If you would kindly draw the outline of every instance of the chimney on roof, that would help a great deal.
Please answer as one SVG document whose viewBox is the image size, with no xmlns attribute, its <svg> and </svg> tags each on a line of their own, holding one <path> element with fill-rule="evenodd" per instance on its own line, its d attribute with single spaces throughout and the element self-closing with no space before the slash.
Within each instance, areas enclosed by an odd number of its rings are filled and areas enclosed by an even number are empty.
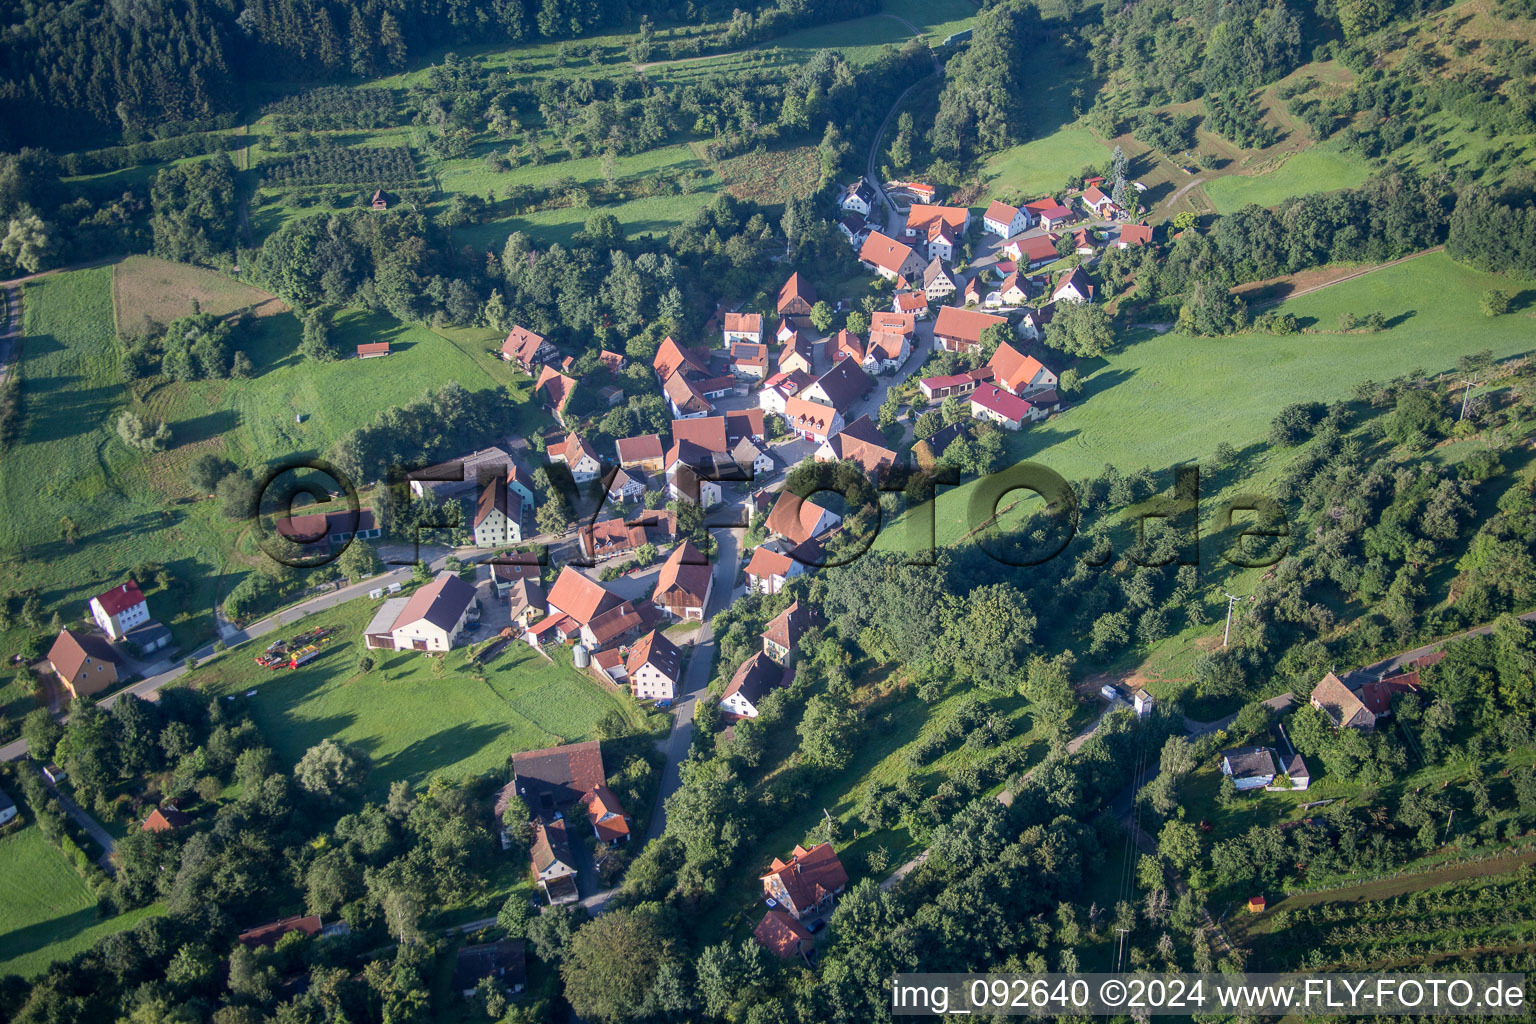
<svg viewBox="0 0 1536 1024">
<path fill-rule="evenodd" d="M 1089 302 L 1092 304 L 1095 287 L 1091 282 L 1088 287 L 1089 295 Z"/>
</svg>

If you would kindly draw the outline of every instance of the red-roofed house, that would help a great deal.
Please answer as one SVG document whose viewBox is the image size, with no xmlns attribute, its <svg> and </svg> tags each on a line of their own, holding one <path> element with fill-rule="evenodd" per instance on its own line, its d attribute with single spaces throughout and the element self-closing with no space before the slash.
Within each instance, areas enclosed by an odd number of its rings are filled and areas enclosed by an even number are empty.
<svg viewBox="0 0 1536 1024">
<path fill-rule="evenodd" d="M 814 946 L 813 934 L 786 912 L 776 909 L 768 910 L 764 918 L 753 931 L 754 940 L 782 960 L 788 960 L 798 956 L 806 956 Z"/>
<path fill-rule="evenodd" d="M 892 309 L 895 313 L 910 315 L 918 319 L 926 319 L 928 315 L 929 298 L 923 291 L 899 291 L 893 296 Z"/>
<path fill-rule="evenodd" d="M 1030 269 L 1054 262 L 1061 257 L 1057 248 L 1057 236 L 1050 234 L 1040 234 L 1010 239 L 1004 246 L 1004 251 Z"/>
<path fill-rule="evenodd" d="M 799 272 L 794 272 L 788 279 L 778 292 L 776 310 L 780 317 L 809 315 L 812 307 L 817 300 L 815 291 Z"/>
<path fill-rule="evenodd" d="M 156 832 L 165 832 L 184 827 L 190 823 L 192 819 L 185 813 L 172 806 L 155 807 L 146 818 L 141 827 L 141 831 Z"/>
<path fill-rule="evenodd" d="M 573 479 L 578 485 L 597 478 L 602 472 L 602 463 L 594 449 L 576 433 L 570 433 L 558 442 L 547 446 L 546 453 L 551 462 L 566 465 Z"/>
<path fill-rule="evenodd" d="M 570 377 L 546 364 L 541 370 L 536 382 L 534 390 L 542 395 L 544 401 L 558 421 L 563 425 L 565 408 L 577 383 L 575 378 Z"/>
<path fill-rule="evenodd" d="M 114 648 L 102 636 L 86 633 L 77 633 L 67 628 L 62 630 L 50 649 L 48 656 L 49 665 L 72 698 L 101 692 L 118 681 L 117 670 L 120 660 Z"/>
<path fill-rule="evenodd" d="M 848 881 L 848 876 L 829 843 L 823 843 L 808 850 L 797 845 L 789 862 L 774 859 L 768 873 L 761 877 L 765 896 L 774 899 L 782 909 L 797 921 L 816 917 L 830 909 L 835 896 L 842 892 Z"/>
<path fill-rule="evenodd" d="M 781 371 L 768 379 L 758 393 L 759 409 L 766 413 L 783 414 L 788 399 L 798 394 L 806 387 L 814 383 L 814 379 L 808 372 L 797 369 L 791 372 Z"/>
<path fill-rule="evenodd" d="M 1090 185 L 1082 194 L 1081 199 L 1084 207 L 1097 216 L 1108 218 L 1113 216 L 1118 210 L 1111 197 L 1103 192 L 1095 185 Z"/>
<path fill-rule="evenodd" d="M 365 643 L 368 648 L 440 653 L 451 649 L 463 631 L 471 611 L 476 608 L 476 587 L 452 572 L 444 570 L 431 582 L 421 587 L 407 599 L 397 598 L 385 602 L 365 630 Z"/>
<path fill-rule="evenodd" d="M 680 419 L 705 416 L 714 411 L 714 406 L 685 372 L 675 372 L 664 380 L 663 393 L 675 418 Z"/>
<path fill-rule="evenodd" d="M 836 362 L 852 357 L 857 363 L 862 364 L 865 353 L 864 343 L 857 335 L 843 328 L 827 343 L 831 346 L 831 358 Z"/>
<path fill-rule="evenodd" d="M 767 624 L 761 636 L 763 643 L 763 653 L 777 662 L 787 666 L 791 661 L 800 640 L 807 631 L 814 627 L 822 627 L 824 623 L 818 611 L 812 607 L 797 600 Z"/>
<path fill-rule="evenodd" d="M 616 440 L 615 444 L 619 463 L 622 468 L 656 472 L 662 471 L 665 451 L 659 434 L 648 434 Z"/>
<path fill-rule="evenodd" d="M 745 571 L 749 590 L 762 594 L 775 594 L 791 579 L 805 571 L 805 566 L 797 560 L 766 545 L 759 545 L 753 552 Z"/>
<path fill-rule="evenodd" d="M 957 307 L 947 306 L 941 308 L 934 327 L 934 337 L 941 347 L 947 350 L 961 352 L 980 347 L 983 333 L 989 327 L 1008 324 L 1006 318 Z"/>
<path fill-rule="evenodd" d="M 365 359 L 387 356 L 391 353 L 390 342 L 363 343 L 356 346 L 356 358 Z"/>
<path fill-rule="evenodd" d="M 1027 211 L 993 200 L 985 211 L 983 219 L 983 231 L 1007 238 L 1022 232 L 1030 226 L 1031 218 Z"/>
<path fill-rule="evenodd" d="M 889 373 L 898 370 L 911 354 L 910 334 L 890 331 L 875 330 L 870 334 L 863 362 L 864 369 L 870 373 Z"/>
<path fill-rule="evenodd" d="M 793 545 L 799 545 L 829 530 L 841 520 L 840 516 L 818 505 L 809 499 L 803 499 L 788 490 L 781 492 L 765 523 L 768 532 L 783 538 Z"/>
<path fill-rule="evenodd" d="M 911 337 L 915 332 L 916 324 L 914 315 L 908 313 L 881 311 L 872 312 L 870 328 L 872 332 L 881 332 L 901 334 Z"/>
<path fill-rule="evenodd" d="M 598 784 L 584 795 L 581 801 L 586 807 L 590 824 L 598 841 L 611 847 L 630 838 L 630 821 L 617 798 L 605 784 Z"/>
<path fill-rule="evenodd" d="M 1078 215 L 1069 206 L 1058 205 L 1041 209 L 1035 214 L 1040 225 L 1050 231 L 1078 219 Z"/>
<path fill-rule="evenodd" d="M 783 413 L 788 428 L 808 440 L 822 442 L 843 428 L 843 418 L 841 413 L 830 406 L 808 400 L 798 395 L 786 398 Z"/>
<path fill-rule="evenodd" d="M 984 366 L 967 372 L 951 375 L 924 378 L 918 383 L 928 403 L 941 402 L 950 396 L 965 396 L 974 391 L 981 382 L 992 380 L 994 371 L 990 366 Z"/>
<path fill-rule="evenodd" d="M 555 346 L 543 337 L 521 326 L 514 326 L 501 347 L 501 355 L 503 359 L 514 363 L 526 372 L 533 373 L 534 368 L 553 358 L 557 353 Z"/>
<path fill-rule="evenodd" d="M 762 315 L 755 313 L 725 313 L 723 319 L 723 329 L 724 347 L 729 348 L 734 342 L 745 342 L 759 345 L 762 340 Z"/>
<path fill-rule="evenodd" d="M 991 384 L 982 384 L 971 395 L 971 412 L 974 417 L 990 420 L 1010 430 L 1019 430 L 1024 423 L 1039 418 L 1034 406 L 1029 402 Z"/>
<path fill-rule="evenodd" d="M 591 621 L 594 617 L 617 607 L 623 602 L 621 598 L 605 589 L 570 566 L 565 566 L 547 593 L 547 612 L 550 617 L 563 616 L 570 618 L 578 628 Z"/>
<path fill-rule="evenodd" d="M 951 239 L 962 237 L 970 227 L 971 217 L 969 208 L 914 203 L 909 209 L 904 232 L 907 237 L 926 237 L 932 241 L 931 227 L 936 223 L 944 225 L 949 230 Z"/>
<path fill-rule="evenodd" d="M 703 621 L 712 591 L 713 571 L 707 559 L 691 541 L 685 539 L 665 561 L 659 573 L 652 599 L 654 604 L 672 617 L 684 621 Z"/>
<path fill-rule="evenodd" d="M 1126 224 L 1121 227 L 1117 238 L 1114 244 L 1118 248 L 1124 249 L 1133 246 L 1147 246 L 1152 244 L 1154 239 L 1152 226 L 1143 224 Z"/>
<path fill-rule="evenodd" d="M 868 415 L 863 415 L 832 436 L 818 448 L 814 456 L 817 462 L 831 462 L 849 460 L 856 462 L 866 474 L 872 475 L 895 462 L 897 452 L 889 448 L 889 443 Z"/>
<path fill-rule="evenodd" d="M 858 259 L 884 277 L 893 280 L 899 276 L 914 278 L 923 270 L 924 261 L 913 249 L 877 231 L 871 231 L 865 239 L 860 249 Z"/>
<path fill-rule="evenodd" d="M 98 626 L 114 639 L 120 639 L 131 629 L 150 620 L 146 601 L 136 581 L 131 579 L 125 583 L 92 598 L 89 603 L 91 614 Z"/>
<path fill-rule="evenodd" d="M 659 380 L 663 382 L 678 372 L 682 372 L 686 375 L 702 379 L 710 376 L 710 371 L 707 353 L 694 349 L 685 349 L 669 336 L 660 345 L 653 360 L 653 368 L 656 372 Z"/>
<path fill-rule="evenodd" d="M 993 369 L 995 382 L 1004 389 L 1018 396 L 1027 396 L 1034 392 L 1054 388 L 1058 381 L 1057 375 L 1052 372 L 1033 356 L 1026 356 L 1005 342 L 1000 345 L 988 364 Z"/>
</svg>

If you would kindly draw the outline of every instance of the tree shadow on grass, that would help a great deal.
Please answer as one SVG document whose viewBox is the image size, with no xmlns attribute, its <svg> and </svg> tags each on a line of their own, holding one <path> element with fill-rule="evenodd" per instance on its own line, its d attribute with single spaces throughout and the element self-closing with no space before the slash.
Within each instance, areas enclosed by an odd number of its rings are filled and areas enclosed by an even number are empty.
<svg viewBox="0 0 1536 1024">
<path fill-rule="evenodd" d="M 98 914 L 97 907 L 92 905 L 63 916 L 39 922 L 0 935 L 0 962 L 35 952 L 53 944 L 68 941 L 104 920 Z"/>
<path fill-rule="evenodd" d="M 421 785 L 434 774 L 475 755 L 503 736 L 503 731 L 488 724 L 466 724 L 454 726 L 413 742 L 395 754 L 375 760 L 374 771 L 369 784 L 370 791 L 386 792 L 390 782 L 403 778 Z"/>
<path fill-rule="evenodd" d="M 1407 310 L 1386 320 L 1385 325 L 1386 329 L 1391 329 L 1401 325 L 1417 315 L 1417 310 Z"/>
</svg>

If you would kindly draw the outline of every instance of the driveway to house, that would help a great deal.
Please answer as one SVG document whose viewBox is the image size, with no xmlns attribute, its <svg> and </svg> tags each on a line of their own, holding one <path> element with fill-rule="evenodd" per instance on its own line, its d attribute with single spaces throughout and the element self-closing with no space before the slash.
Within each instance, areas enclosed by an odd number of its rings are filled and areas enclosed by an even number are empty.
<svg viewBox="0 0 1536 1024">
<path fill-rule="evenodd" d="M 115 840 L 107 830 L 88 814 L 70 797 L 58 789 L 57 785 L 44 776 L 44 783 L 53 793 L 60 805 L 104 852 L 98 860 L 99 865 L 110 873 L 113 869 L 110 859 L 115 849 Z"/>
</svg>

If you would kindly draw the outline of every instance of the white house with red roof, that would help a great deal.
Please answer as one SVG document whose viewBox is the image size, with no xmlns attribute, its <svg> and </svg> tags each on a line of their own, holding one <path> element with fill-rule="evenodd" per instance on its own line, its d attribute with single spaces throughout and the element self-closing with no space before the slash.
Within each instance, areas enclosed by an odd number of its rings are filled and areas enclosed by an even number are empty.
<svg viewBox="0 0 1536 1024">
<path fill-rule="evenodd" d="M 910 315 L 917 319 L 926 319 L 929 312 L 929 298 L 923 291 L 901 291 L 894 294 L 892 304 L 892 312 Z"/>
<path fill-rule="evenodd" d="M 1021 353 L 1005 341 L 998 348 L 987 364 L 993 369 L 995 383 L 1011 393 L 1025 398 L 1032 393 L 1056 387 L 1059 377 L 1034 356 Z"/>
<path fill-rule="evenodd" d="M 441 653 L 451 649 L 461 634 L 476 603 L 476 587 L 446 569 L 432 581 L 407 598 L 393 598 L 384 603 L 365 629 L 365 643 L 368 648 Z"/>
<path fill-rule="evenodd" d="M 514 363 L 526 372 L 532 373 L 533 369 L 558 354 L 555 346 L 542 336 L 521 326 L 514 326 L 506 338 L 500 351 L 503 359 Z"/>
<path fill-rule="evenodd" d="M 728 349 L 734 342 L 744 342 L 754 344 L 760 344 L 762 340 L 762 315 L 755 313 L 725 313 L 723 319 L 723 327 L 724 347 Z"/>
<path fill-rule="evenodd" d="M 831 909 L 834 898 L 844 890 L 849 879 L 830 843 L 823 843 L 809 849 L 797 845 L 789 861 L 773 860 L 768 873 L 761 877 L 764 895 L 775 900 L 776 904 L 797 921 L 818 917 Z"/>
<path fill-rule="evenodd" d="M 1040 417 L 1032 403 L 1003 390 L 994 384 L 981 384 L 970 395 L 972 417 L 989 420 L 1009 430 L 1019 430 L 1024 423 L 1032 421 Z"/>
<path fill-rule="evenodd" d="M 928 403 L 940 402 L 949 397 L 962 397 L 971 393 L 983 382 L 992 380 L 994 371 L 990 366 L 984 366 L 973 370 L 951 375 L 935 376 L 921 379 L 918 384 Z"/>
<path fill-rule="evenodd" d="M 953 260 L 955 247 L 960 236 L 954 227 L 944 220 L 935 220 L 929 223 L 927 230 L 927 254 L 930 259 Z"/>
<path fill-rule="evenodd" d="M 983 214 L 983 231 L 1007 238 L 1027 230 L 1032 221 L 1028 211 L 993 200 Z"/>
<path fill-rule="evenodd" d="M 805 565 L 777 548 L 772 544 L 763 544 L 755 548 L 746 568 L 747 585 L 750 592 L 771 595 L 777 593 L 787 582 L 805 571 Z"/>
<path fill-rule="evenodd" d="M 1126 224 L 1121 227 L 1117 238 L 1114 243 L 1115 247 L 1123 249 L 1133 246 L 1150 246 L 1154 240 L 1153 228 L 1149 225 L 1143 224 Z"/>
<path fill-rule="evenodd" d="M 1090 185 L 1082 194 L 1080 198 L 1085 208 L 1097 216 L 1105 218 L 1113 217 L 1119 211 L 1110 196 L 1101 191 L 1096 185 Z"/>
<path fill-rule="evenodd" d="M 1008 240 L 1003 247 L 1004 251 L 1015 260 L 1025 265 L 1027 270 L 1058 260 L 1060 256 L 1057 246 L 1058 236 L 1049 233 L 1026 236 L 1017 236 Z"/>
<path fill-rule="evenodd" d="M 761 411 L 784 415 L 787 401 L 815 380 L 808 372 L 797 369 L 791 372 L 780 372 L 768 378 L 758 393 L 758 403 Z"/>
<path fill-rule="evenodd" d="M 89 605 L 93 619 L 101 629 L 114 639 L 120 639 L 130 630 L 149 621 L 150 617 L 146 601 L 136 581 L 131 580 L 91 599 Z"/>
</svg>

